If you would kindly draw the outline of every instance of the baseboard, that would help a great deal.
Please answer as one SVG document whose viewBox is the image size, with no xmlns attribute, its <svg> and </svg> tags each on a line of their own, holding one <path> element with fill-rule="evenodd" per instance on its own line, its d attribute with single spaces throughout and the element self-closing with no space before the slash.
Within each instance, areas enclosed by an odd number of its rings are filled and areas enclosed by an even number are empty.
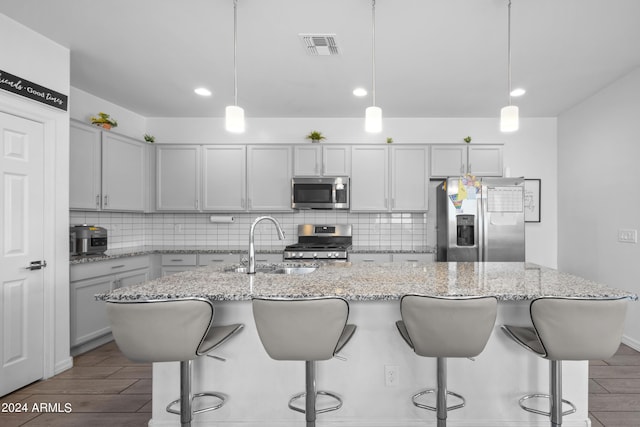
<svg viewBox="0 0 640 427">
<path fill-rule="evenodd" d="M 626 335 L 622 337 L 622 343 L 632 348 L 637 351 L 640 351 L 640 341 L 631 338 Z"/>
<path fill-rule="evenodd" d="M 73 357 L 69 357 L 65 359 L 56 363 L 54 367 L 54 371 L 53 375 L 57 375 L 73 367 Z"/>
</svg>

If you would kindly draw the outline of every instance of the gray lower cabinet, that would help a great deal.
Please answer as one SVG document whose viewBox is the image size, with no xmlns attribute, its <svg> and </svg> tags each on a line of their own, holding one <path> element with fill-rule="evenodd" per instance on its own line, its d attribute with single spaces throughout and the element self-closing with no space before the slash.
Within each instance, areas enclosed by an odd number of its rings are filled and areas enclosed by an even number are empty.
<svg viewBox="0 0 640 427">
<path fill-rule="evenodd" d="M 434 255 L 430 253 L 351 253 L 349 256 L 350 261 L 355 262 L 367 262 L 371 263 L 392 262 L 434 262 Z"/>
<path fill-rule="evenodd" d="M 198 255 L 194 253 L 189 254 L 185 253 L 177 253 L 173 254 L 163 254 L 161 258 L 161 268 L 160 272 L 162 277 L 177 273 L 196 269 L 198 265 L 197 258 Z"/>
<path fill-rule="evenodd" d="M 111 340 L 110 329 L 106 314 L 104 302 L 95 300 L 95 295 L 101 293 L 108 292 L 121 287 L 129 286 L 143 282 L 149 279 L 149 256 L 139 256 L 135 257 L 73 265 L 70 269 L 70 336 L 71 354 L 75 356 L 97 347 Z"/>
<path fill-rule="evenodd" d="M 434 253 L 393 253 L 392 258 L 393 262 L 434 262 Z"/>
<path fill-rule="evenodd" d="M 349 260 L 352 262 L 366 262 L 371 263 L 390 262 L 392 259 L 390 253 L 349 253 Z"/>
</svg>

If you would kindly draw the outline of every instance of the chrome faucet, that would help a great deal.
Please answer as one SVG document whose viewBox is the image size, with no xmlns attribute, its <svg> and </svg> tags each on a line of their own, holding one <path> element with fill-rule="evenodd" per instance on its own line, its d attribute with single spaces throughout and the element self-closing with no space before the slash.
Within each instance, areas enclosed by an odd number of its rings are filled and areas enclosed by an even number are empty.
<svg viewBox="0 0 640 427">
<path fill-rule="evenodd" d="M 276 227 L 278 234 L 279 240 L 284 240 L 285 236 L 283 231 L 278 221 L 274 218 L 270 216 L 262 216 L 255 219 L 250 228 L 249 239 L 249 262 L 248 267 L 247 274 L 255 274 L 255 253 L 254 236 L 256 225 L 263 220 L 268 220 L 272 222 Z"/>
</svg>

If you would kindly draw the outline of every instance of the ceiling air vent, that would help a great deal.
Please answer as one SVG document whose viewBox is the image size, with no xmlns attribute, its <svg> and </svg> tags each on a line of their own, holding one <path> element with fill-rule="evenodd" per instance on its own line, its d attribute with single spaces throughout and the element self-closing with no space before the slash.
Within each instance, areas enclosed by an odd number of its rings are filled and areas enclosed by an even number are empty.
<svg viewBox="0 0 640 427">
<path fill-rule="evenodd" d="M 339 51 L 336 40 L 335 34 L 298 34 L 303 43 L 307 54 L 313 56 L 324 56 L 339 55 Z"/>
</svg>

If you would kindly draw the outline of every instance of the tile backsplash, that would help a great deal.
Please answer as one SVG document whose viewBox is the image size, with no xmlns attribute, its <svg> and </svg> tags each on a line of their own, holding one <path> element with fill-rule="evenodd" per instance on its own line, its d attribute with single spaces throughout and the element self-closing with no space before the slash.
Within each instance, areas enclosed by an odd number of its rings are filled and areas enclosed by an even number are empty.
<svg viewBox="0 0 640 427">
<path fill-rule="evenodd" d="M 235 249 L 248 247 L 248 236 L 251 223 L 262 213 L 216 214 L 212 216 L 233 216 L 233 222 L 215 223 L 210 222 L 211 213 L 138 213 L 70 211 L 70 225 L 87 223 L 104 227 L 108 230 L 109 248 L 114 249 L 144 245 L 186 247 L 200 246 L 218 249 Z M 326 210 L 305 210 L 286 213 L 264 213 L 277 219 L 285 231 L 286 242 L 279 241 L 275 229 L 271 223 L 265 222 L 258 225 L 255 237 L 256 249 L 277 250 L 288 244 L 297 242 L 297 224 L 351 224 L 353 228 L 353 236 L 354 246 L 360 249 L 395 250 L 423 250 L 427 247 L 436 247 L 436 237 L 435 188 L 437 183 L 431 182 L 429 188 L 430 209 L 426 212 L 412 213 L 355 213 L 346 211 Z"/>
<path fill-rule="evenodd" d="M 90 224 L 105 227 L 108 231 L 110 249 L 144 245 L 185 247 L 204 246 L 208 248 L 233 249 L 248 247 L 248 237 L 250 225 L 261 213 L 241 213 L 213 216 L 233 216 L 233 222 L 215 223 L 210 222 L 211 214 L 199 213 L 132 213 L 74 211 L 70 212 L 70 224 Z M 352 224 L 354 245 L 360 248 L 406 250 L 419 250 L 434 244 L 431 238 L 435 237 L 435 230 L 427 232 L 433 225 L 430 213 L 355 213 L 335 211 L 300 211 L 291 213 L 268 213 L 280 222 L 286 236 L 286 242 L 279 241 L 274 226 L 266 221 L 258 225 L 255 236 L 257 249 L 281 249 L 287 244 L 297 242 L 297 224 L 315 224 Z"/>
</svg>

